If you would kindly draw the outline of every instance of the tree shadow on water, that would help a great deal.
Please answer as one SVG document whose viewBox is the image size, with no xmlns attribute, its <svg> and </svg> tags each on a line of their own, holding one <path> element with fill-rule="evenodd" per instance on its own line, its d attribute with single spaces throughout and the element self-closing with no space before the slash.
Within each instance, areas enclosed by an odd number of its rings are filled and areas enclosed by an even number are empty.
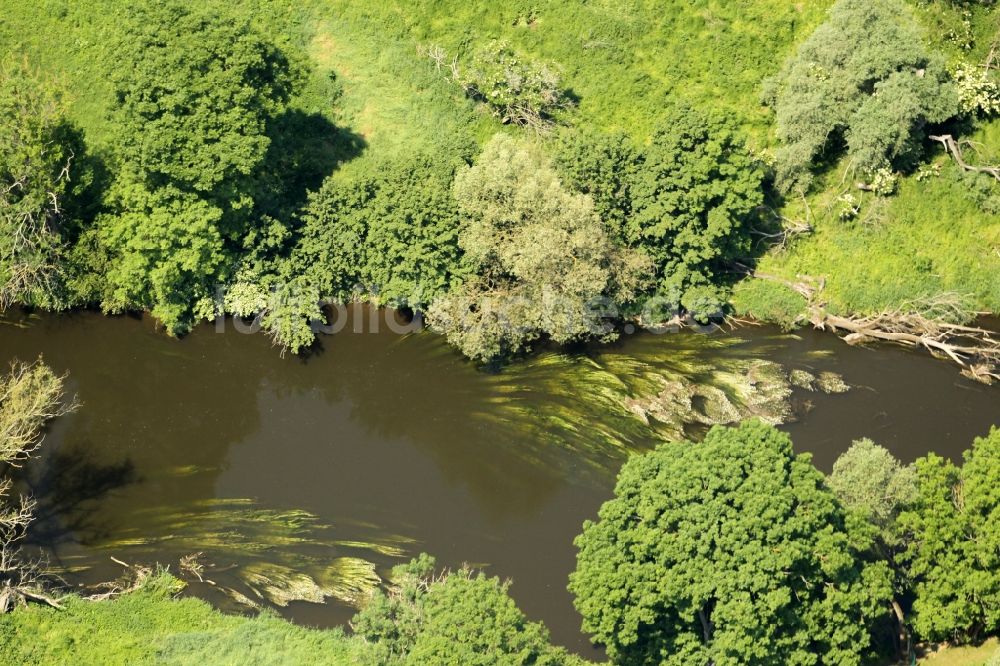
<svg viewBox="0 0 1000 666">
<path fill-rule="evenodd" d="M 317 190 L 325 179 L 344 163 L 360 156 L 367 146 L 364 138 L 348 129 L 336 126 L 323 114 L 296 109 L 289 109 L 272 120 L 267 131 L 271 142 L 259 174 L 258 203 L 261 213 L 280 219 L 289 219 L 290 215 L 304 204 L 309 191 Z"/>
<path fill-rule="evenodd" d="M 40 475 L 29 482 L 31 493 L 37 502 L 34 520 L 29 531 L 28 543 L 48 547 L 67 541 L 87 542 L 104 537 L 114 530 L 108 523 L 109 517 L 100 513 L 100 505 L 96 501 L 116 490 L 139 480 L 134 464 L 128 459 L 109 464 L 97 461 L 83 446 L 69 451 L 57 451 L 45 457 Z"/>
</svg>

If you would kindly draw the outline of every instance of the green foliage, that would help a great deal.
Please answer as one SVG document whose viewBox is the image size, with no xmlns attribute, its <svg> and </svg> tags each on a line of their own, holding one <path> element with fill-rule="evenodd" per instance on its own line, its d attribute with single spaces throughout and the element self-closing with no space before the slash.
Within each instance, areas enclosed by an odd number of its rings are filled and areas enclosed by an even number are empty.
<svg viewBox="0 0 1000 666">
<path fill-rule="evenodd" d="M 622 132 L 604 132 L 583 128 L 562 130 L 559 134 L 553 147 L 553 160 L 560 173 L 572 188 L 592 198 L 596 212 L 604 222 L 614 238 L 623 243 L 626 239 L 625 224 L 632 214 L 630 189 L 639 167 L 639 155 L 627 136 Z"/>
<path fill-rule="evenodd" d="M 616 664 L 859 664 L 871 650 L 871 627 L 884 612 L 890 593 L 889 573 L 884 563 L 865 563 L 860 556 L 867 546 L 862 535 L 849 532 L 846 515 L 807 456 L 794 456 L 790 439 L 772 427 L 750 421 L 736 428 L 713 427 L 702 443 L 665 443 L 650 453 L 630 459 L 621 470 L 613 498 L 601 507 L 598 522 L 587 522 L 577 542 L 579 560 L 569 582 L 586 631 L 606 646 Z"/>
<path fill-rule="evenodd" d="M 585 663 L 581 659 L 568 655 L 565 650 L 551 646 L 547 630 L 539 623 L 529 622 L 507 593 L 508 584 L 465 569 L 434 576 L 434 558 L 422 555 L 408 564 L 397 566 L 393 571 L 394 587 L 387 593 L 378 593 L 352 621 L 355 632 L 374 646 L 375 663 L 380 665 L 409 664 L 424 666 L 459 664 L 471 666 L 550 666 Z"/>
<path fill-rule="evenodd" d="M 958 113 L 958 99 L 941 60 L 926 48 L 920 28 L 902 0 L 839 0 L 832 8 L 828 19 L 805 41 L 776 78 L 766 85 L 765 100 L 776 109 L 778 137 L 783 144 L 777 155 L 777 183 L 783 190 L 805 189 L 811 181 L 815 160 L 844 140 L 854 167 L 870 172 L 888 164 L 906 165 L 920 153 L 924 125 L 941 122 Z"/>
<path fill-rule="evenodd" d="M 748 223 L 763 200 L 763 166 L 749 154 L 733 127 L 716 116 L 703 114 L 689 107 L 678 106 L 664 115 L 651 139 L 638 152 L 623 134 L 579 130 L 562 132 L 555 146 L 556 164 L 574 188 L 593 197 L 596 210 L 617 240 L 650 255 L 656 267 L 656 314 L 670 313 L 681 307 L 703 319 L 719 312 L 727 296 L 723 288 L 731 261 L 746 258 L 750 251 Z"/>
<path fill-rule="evenodd" d="M 115 150 L 120 172 L 111 200 L 118 214 L 102 217 L 98 238 L 111 257 L 102 303 L 110 312 L 137 307 L 149 308 L 172 333 L 182 333 L 192 324 L 194 303 L 214 291 L 214 282 L 225 278 L 237 248 L 235 244 L 247 231 L 252 204 L 251 176 L 264 159 L 270 141 L 266 135 L 268 119 L 284 109 L 297 75 L 282 53 L 252 30 L 248 22 L 209 10 L 198 11 L 177 3 L 145 3 L 130 10 L 113 58 L 130 66 L 116 68 L 112 80 L 114 95 Z"/>
<path fill-rule="evenodd" d="M 900 514 L 911 507 L 919 497 L 916 470 L 912 465 L 904 466 L 887 450 L 865 438 L 854 442 L 848 450 L 839 456 L 828 479 L 828 485 L 844 507 L 871 527 L 873 536 L 872 554 L 889 565 L 893 578 L 893 616 L 896 623 L 896 650 L 900 655 L 910 641 L 902 604 L 912 597 L 907 572 L 899 563 L 899 555 L 906 545 L 905 534 L 899 523 Z"/>
<path fill-rule="evenodd" d="M 77 176 L 71 132 L 65 117 L 65 104 L 54 85 L 29 67 L 27 63 L 8 59 L 0 62 L 0 310 L 14 303 L 55 307 L 64 304 L 62 262 L 66 251 L 68 222 L 65 218 L 71 193 L 70 175 Z"/>
<path fill-rule="evenodd" d="M 461 271 L 458 239 L 460 220 L 457 206 L 451 194 L 451 186 L 454 170 L 446 156 L 416 156 L 410 160 L 385 162 L 372 174 L 347 183 L 331 179 L 311 198 L 304 214 L 300 240 L 284 273 L 310 275 L 330 298 L 346 302 L 359 295 L 371 296 L 381 303 L 421 307 L 447 291 Z"/>
<path fill-rule="evenodd" d="M 134 308 L 147 308 L 173 333 L 183 333 L 192 323 L 191 309 L 194 299 L 212 295 L 212 283 L 225 269 L 227 257 L 220 229 L 223 211 L 201 197 L 170 186 L 149 190 L 139 184 L 120 190 L 121 214 L 99 218 L 97 231 L 99 243 L 113 253 L 102 295 L 102 305 L 107 312 L 119 312 Z"/>
<path fill-rule="evenodd" d="M 917 461 L 920 498 L 913 508 L 900 516 L 900 524 L 909 534 L 910 543 L 903 557 L 916 597 L 913 607 L 913 627 L 925 639 L 965 642 L 1000 629 L 1000 429 L 994 428 L 987 437 L 976 439 L 961 468 L 946 460 L 932 454 Z"/>
<path fill-rule="evenodd" d="M 645 276 L 647 264 L 642 256 L 617 247 L 600 220 L 589 197 L 571 192 L 562 185 L 548 160 L 535 147 L 499 133 L 490 141 L 474 166 L 458 171 L 453 191 L 466 221 L 459 241 L 474 277 L 434 303 L 428 312 L 431 323 L 470 358 L 486 361 L 517 352 L 543 334 L 559 344 L 609 334 L 605 321 L 607 306 L 632 301 Z"/>
<path fill-rule="evenodd" d="M 117 129 L 116 150 L 127 174 L 154 190 L 167 184 L 208 196 L 218 204 L 241 199 L 243 182 L 259 164 L 268 146 L 267 120 L 285 108 L 296 76 L 283 53 L 253 30 L 247 21 L 213 11 L 199 11 L 179 2 L 143 2 L 134 7 L 125 20 L 125 29 L 112 55 L 120 66 L 113 68 L 114 109 L 112 119 Z"/>
<path fill-rule="evenodd" d="M 1000 85 L 990 69 L 964 64 L 956 68 L 953 75 L 961 111 L 968 114 L 987 116 L 1000 114 Z"/>
<path fill-rule="evenodd" d="M 904 466 L 887 450 L 868 439 L 863 439 L 854 442 L 850 448 L 838 457 L 827 483 L 845 508 L 856 512 L 879 528 L 881 536 L 888 545 L 898 543 L 896 520 L 900 512 L 918 498 L 916 470 L 911 466 Z"/>
<path fill-rule="evenodd" d="M 539 128 L 546 121 L 550 120 L 557 111 L 569 105 L 556 68 L 548 64 L 531 62 L 514 52 L 509 43 L 501 40 L 493 40 L 475 52 L 470 70 L 462 76 L 462 83 L 473 95 L 484 100 L 503 123 L 511 123 Z"/>
<path fill-rule="evenodd" d="M 747 224 L 756 208 L 763 203 L 763 168 L 749 153 L 731 126 L 715 117 L 703 114 L 687 107 L 679 107 L 666 114 L 642 154 L 640 166 L 629 188 L 632 214 L 625 224 L 625 235 L 630 244 L 643 250 L 654 259 L 658 272 L 657 294 L 672 304 L 698 307 L 696 314 L 713 314 L 723 302 L 719 292 L 705 297 L 705 288 L 718 286 L 723 280 L 722 269 L 727 261 L 746 256 L 749 248 Z M 686 294 L 693 288 L 699 288 L 698 296 Z"/>
<path fill-rule="evenodd" d="M 861 195 L 861 213 L 856 220 L 845 222 L 836 217 L 839 206 L 832 191 L 819 192 L 808 198 L 808 208 L 800 201 L 783 214 L 792 220 L 808 220 L 814 228 L 811 234 L 797 238 L 787 250 L 770 253 L 760 260 L 757 270 L 795 282 L 807 275 L 826 280 L 823 296 L 830 313 L 866 315 L 888 310 L 912 308 L 943 293 L 961 294 L 973 310 L 1000 312 L 1000 281 L 992 278 L 1000 268 L 1000 256 L 992 249 L 1000 245 L 1000 215 L 990 207 L 1000 199 L 1000 188 L 991 179 L 963 174 L 945 155 L 936 160 L 941 175 L 901 179 L 896 196 L 885 198 Z M 743 282 L 737 288 L 736 301 L 739 311 L 766 315 L 781 292 L 777 285 L 757 286 Z M 994 156 L 1000 156 L 1000 123 L 995 121 L 970 137 L 979 144 L 984 163 L 996 162 Z M 830 172 L 824 180 L 839 183 L 846 174 Z"/>
<path fill-rule="evenodd" d="M 313 336 L 307 322 L 323 320 L 317 306 L 321 299 L 346 303 L 363 297 L 384 305 L 422 309 L 435 298 L 446 293 L 465 274 L 458 242 L 461 220 L 451 190 L 454 168 L 448 157 L 438 155 L 385 161 L 371 174 L 348 181 L 331 178 L 310 199 L 303 213 L 299 238 L 289 257 L 278 262 L 274 279 L 278 297 L 272 298 L 262 323 L 274 336 L 277 343 L 295 352 L 312 344 Z"/>
<path fill-rule="evenodd" d="M 316 630 L 297 626 L 277 617 L 266 614 L 255 618 L 225 615 L 214 610 L 205 602 L 190 598 L 178 600 L 171 598 L 177 589 L 177 580 L 162 573 L 150 578 L 140 590 L 103 602 L 92 602 L 71 596 L 64 600 L 64 610 L 31 606 L 0 617 L 0 662 L 25 665 L 74 664 L 112 665 L 121 664 L 145 664 L 241 666 L 245 664 L 278 665 L 335 665 L 371 663 L 369 648 L 363 641 L 345 637 L 340 630 Z"/>
<path fill-rule="evenodd" d="M 507 584 L 480 574 L 457 572 L 431 587 L 421 604 L 426 620 L 408 656 L 407 662 L 415 665 L 460 664 L 471 666 L 551 666 L 583 662 L 576 658 L 571 658 L 564 650 L 550 646 L 548 631 L 539 623 L 528 621 L 507 593 Z"/>
</svg>

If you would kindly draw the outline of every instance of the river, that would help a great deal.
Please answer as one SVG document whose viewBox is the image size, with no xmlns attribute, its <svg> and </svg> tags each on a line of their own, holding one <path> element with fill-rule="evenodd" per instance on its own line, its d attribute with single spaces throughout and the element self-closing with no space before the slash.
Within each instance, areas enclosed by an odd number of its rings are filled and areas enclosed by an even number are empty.
<svg viewBox="0 0 1000 666">
<path fill-rule="evenodd" d="M 226 321 L 221 332 L 207 323 L 180 341 L 162 335 L 148 319 L 83 312 L 62 315 L 10 313 L 0 323 L 0 361 L 43 359 L 57 371 L 69 373 L 69 389 L 81 400 L 80 410 L 53 423 L 40 456 L 26 471 L 26 482 L 41 504 L 31 540 L 73 586 L 118 577 L 123 569 L 110 558 L 142 564 L 162 563 L 191 582 L 187 591 L 233 611 L 250 602 L 268 604 L 296 621 L 321 627 L 345 623 L 367 590 L 394 565 L 424 550 L 450 568 L 468 563 L 514 582 L 510 592 L 531 619 L 545 620 L 556 642 L 593 656 L 564 586 L 574 563 L 573 538 L 612 491 L 616 471 L 627 453 L 650 447 L 660 436 L 699 435 L 711 419 L 699 417 L 664 425 L 645 396 L 671 385 L 696 394 L 688 402 L 702 413 L 782 411 L 798 451 L 810 452 L 823 470 L 856 438 L 869 436 L 907 462 L 930 451 L 958 459 L 974 438 L 1000 422 L 1000 390 L 966 380 L 948 363 L 893 347 L 853 348 L 831 335 L 802 330 L 793 336 L 765 326 L 714 334 L 636 335 L 613 345 L 567 353 L 542 352 L 498 372 L 478 371 L 428 331 L 399 335 L 384 326 L 371 333 L 370 320 L 381 313 L 365 308 L 307 358 L 282 357 L 265 336 L 240 334 Z M 775 369 L 800 372 L 800 381 L 773 387 L 763 407 L 740 387 L 762 387 L 756 376 Z M 835 372 L 850 388 L 838 394 L 804 388 L 801 377 L 816 377 Z M 180 558 L 196 553 L 203 570 L 180 569 Z"/>
</svg>

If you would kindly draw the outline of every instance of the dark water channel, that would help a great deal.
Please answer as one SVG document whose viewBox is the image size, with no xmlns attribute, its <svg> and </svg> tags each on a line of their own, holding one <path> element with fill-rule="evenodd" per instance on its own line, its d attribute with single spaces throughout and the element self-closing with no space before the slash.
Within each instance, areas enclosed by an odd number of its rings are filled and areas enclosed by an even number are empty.
<svg viewBox="0 0 1000 666">
<path fill-rule="evenodd" d="M 358 598 L 394 564 L 425 550 L 446 566 L 472 563 L 513 581 L 512 594 L 531 618 L 545 620 L 556 641 L 587 655 L 589 650 L 564 585 L 574 562 L 573 537 L 611 491 L 615 473 L 627 451 L 649 447 L 659 434 L 622 404 L 666 376 L 683 378 L 693 386 L 714 385 L 729 396 L 753 359 L 771 360 L 785 369 L 837 372 L 851 389 L 838 395 L 796 388 L 781 393 L 794 422 L 783 426 L 824 469 L 856 438 L 868 435 L 908 462 L 931 450 L 955 458 L 1000 418 L 1000 391 L 964 379 L 947 363 L 895 348 L 852 349 L 831 335 L 803 332 L 793 337 L 763 326 L 714 336 L 683 334 L 636 336 L 613 347 L 570 355 L 544 353 L 496 374 L 475 370 L 432 334 L 350 333 L 353 323 L 306 360 L 280 356 L 265 337 L 203 327 L 179 342 L 157 332 L 148 320 L 80 313 L 61 316 L 10 314 L 0 322 L 0 362 L 39 357 L 69 377 L 82 409 L 52 425 L 41 459 L 28 470 L 29 482 L 42 507 L 33 538 L 72 585 L 107 580 L 122 573 L 111 557 L 131 562 L 168 564 L 177 573 L 179 557 L 198 552 L 212 585 L 193 579 L 188 591 L 227 608 L 237 608 L 241 596 L 271 605 L 299 622 L 325 626 L 346 622 Z M 707 424 L 673 424 L 694 435 Z M 317 596 L 328 598 L 323 604 L 286 598 Z"/>
</svg>

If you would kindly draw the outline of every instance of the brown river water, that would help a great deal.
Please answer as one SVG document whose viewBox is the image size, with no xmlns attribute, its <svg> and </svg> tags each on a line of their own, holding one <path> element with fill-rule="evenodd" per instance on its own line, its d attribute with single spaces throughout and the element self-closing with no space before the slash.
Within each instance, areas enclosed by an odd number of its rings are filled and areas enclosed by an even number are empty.
<svg viewBox="0 0 1000 666">
<path fill-rule="evenodd" d="M 232 611 L 251 599 L 306 625 L 328 626 L 346 623 L 359 599 L 394 565 L 424 550 L 450 568 L 468 563 L 514 582 L 510 591 L 530 618 L 546 621 L 556 642 L 593 657 L 565 587 L 574 562 L 573 538 L 611 492 L 617 470 L 627 453 L 652 446 L 664 429 L 648 424 L 621 405 L 664 377 L 682 378 L 693 386 L 723 386 L 758 358 L 810 373 L 835 372 L 851 387 L 845 394 L 788 388 L 781 394 L 792 422 L 782 426 L 823 470 L 857 438 L 868 436 L 908 462 L 930 451 L 958 459 L 973 439 L 1000 422 L 1000 389 L 967 381 L 948 363 L 899 348 L 851 348 L 833 336 L 805 330 L 791 336 L 768 327 L 748 327 L 731 333 L 638 335 L 608 347 L 566 353 L 542 352 L 496 373 L 475 369 L 428 331 L 398 336 L 382 325 L 379 332 L 351 333 L 356 324 L 381 313 L 367 309 L 307 358 L 282 357 L 267 338 L 206 324 L 182 340 L 169 339 L 147 319 L 80 313 L 59 315 L 10 313 L 0 321 L 0 363 L 38 358 L 70 376 L 68 384 L 83 406 L 52 424 L 40 458 L 26 470 L 26 482 L 41 504 L 31 539 L 72 586 L 118 577 L 123 569 L 110 558 L 142 564 L 162 563 L 191 582 L 187 591 Z M 180 557 L 200 552 L 203 582 L 178 567 Z M 707 427 L 703 421 L 671 426 L 695 437 Z"/>
</svg>

